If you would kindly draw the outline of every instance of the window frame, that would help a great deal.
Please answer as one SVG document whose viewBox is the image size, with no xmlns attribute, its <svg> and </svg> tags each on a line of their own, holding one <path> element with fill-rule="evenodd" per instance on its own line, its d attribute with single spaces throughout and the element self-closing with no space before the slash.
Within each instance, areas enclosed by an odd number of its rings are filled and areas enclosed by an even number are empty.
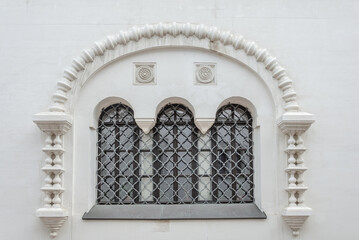
<svg viewBox="0 0 359 240">
<path fill-rule="evenodd" d="M 87 212 L 85 212 L 82 218 L 84 220 L 114 220 L 118 219 L 129 220 L 172 220 L 195 219 L 266 219 L 267 217 L 265 213 L 258 207 L 256 201 L 252 203 L 243 203 L 221 204 L 186 204 L 164 205 L 146 204 L 148 205 L 100 205 L 96 204 Z M 253 137 L 253 143 L 255 146 L 255 140 Z M 254 118 L 252 123 L 256 122 Z M 253 124 L 252 127 L 254 131 Z"/>
</svg>

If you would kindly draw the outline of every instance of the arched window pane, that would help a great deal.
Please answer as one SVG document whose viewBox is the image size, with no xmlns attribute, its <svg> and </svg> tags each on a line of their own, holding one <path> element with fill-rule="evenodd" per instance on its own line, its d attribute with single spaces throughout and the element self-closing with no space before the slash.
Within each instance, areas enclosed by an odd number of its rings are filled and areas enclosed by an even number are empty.
<svg viewBox="0 0 359 240">
<path fill-rule="evenodd" d="M 140 131 L 134 120 L 132 109 L 125 105 L 121 104 L 114 104 L 102 110 L 98 124 L 98 155 L 97 159 L 98 165 L 97 204 L 125 204 L 138 202 L 138 195 L 139 189 L 138 178 L 139 174 L 138 157 L 138 148 Z"/>
<path fill-rule="evenodd" d="M 252 118 L 250 112 L 243 106 L 236 104 L 229 104 L 218 110 L 216 119 L 214 125 L 211 129 L 213 144 L 213 171 L 212 175 L 213 191 L 213 198 L 218 203 L 248 203 L 254 201 L 253 164 L 253 139 Z"/>
<path fill-rule="evenodd" d="M 196 149 L 195 145 L 196 131 L 192 114 L 187 108 L 179 104 L 172 104 L 163 108 L 158 115 L 157 122 L 154 131 L 154 135 L 155 145 L 154 152 L 156 160 L 154 166 L 156 173 L 154 179 L 155 187 L 154 196 L 158 203 L 166 204 L 187 203 L 195 202 L 197 196 L 194 185 L 196 180 L 195 169 L 195 155 Z"/>
</svg>

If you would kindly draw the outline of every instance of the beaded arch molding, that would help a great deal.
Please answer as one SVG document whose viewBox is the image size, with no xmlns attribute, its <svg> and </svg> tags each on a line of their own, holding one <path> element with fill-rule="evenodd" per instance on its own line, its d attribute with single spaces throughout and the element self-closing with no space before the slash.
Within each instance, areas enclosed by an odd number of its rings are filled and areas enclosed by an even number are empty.
<svg viewBox="0 0 359 240">
<path fill-rule="evenodd" d="M 214 27 L 206 26 L 202 24 L 180 23 L 168 23 L 170 24 L 163 23 L 134 27 L 127 31 L 121 31 L 117 34 L 107 36 L 105 39 L 94 43 L 92 47 L 83 50 L 79 56 L 74 58 L 71 65 L 64 70 L 63 78 L 57 83 L 58 87 L 56 91 L 53 95 L 53 103 L 49 110 L 52 112 L 65 112 L 69 110 L 66 105 L 69 97 L 69 92 L 74 89 L 83 84 L 89 76 L 108 63 L 124 55 L 149 48 L 168 46 L 176 47 L 196 47 L 213 51 L 238 59 L 237 51 L 243 53 L 247 56 L 253 56 L 257 64 L 263 63 L 266 71 L 270 72 L 271 76 L 278 81 L 278 87 L 283 94 L 282 97 L 285 111 L 299 111 L 299 107 L 296 99 L 296 93 L 293 88 L 292 81 L 288 76 L 285 69 L 280 65 L 276 58 L 270 55 L 266 49 L 260 48 L 253 42 L 245 39 L 242 36 L 233 34 L 228 31 L 221 31 Z M 257 69 L 251 68 L 256 72 L 258 73 Z"/>
<path fill-rule="evenodd" d="M 277 82 L 279 90 L 282 94 L 282 105 L 285 111 L 278 119 L 277 123 L 279 128 L 287 137 L 287 146 L 284 150 L 287 156 L 287 166 L 285 170 L 288 174 L 288 184 L 285 189 L 288 193 L 288 206 L 282 211 L 282 217 L 291 229 L 294 236 L 298 236 L 304 222 L 312 213 L 312 209 L 304 204 L 303 194 L 307 189 L 303 182 L 303 174 L 306 170 L 302 157 L 305 150 L 301 136 L 311 125 L 314 121 L 314 115 L 299 111 L 299 106 L 296 100 L 296 93 L 293 88 L 292 82 L 285 70 L 274 57 L 269 54 L 266 49 L 260 48 L 252 41 L 245 40 L 242 36 L 233 34 L 228 31 L 221 31 L 214 27 L 206 26 L 202 24 L 180 23 L 160 23 L 152 25 L 136 26 L 127 31 L 122 31 L 117 34 L 108 36 L 101 41 L 96 42 L 91 48 L 84 49 L 78 57 L 74 58 L 70 66 L 64 70 L 63 78 L 57 84 L 57 90 L 52 96 L 53 102 L 48 111 L 34 115 L 34 121 L 47 136 L 43 150 L 46 155 L 45 164 L 42 170 L 45 174 L 45 183 L 42 189 L 45 195 L 43 207 L 37 210 L 37 216 L 41 218 L 50 231 L 50 237 L 56 237 L 59 230 L 70 215 L 63 205 L 62 195 L 65 190 L 62 182 L 64 170 L 64 153 L 63 138 L 72 125 L 72 112 L 74 101 L 72 99 L 90 76 L 107 64 L 121 57 L 134 52 L 157 47 L 193 47 L 213 51 L 239 60 L 263 77 L 263 73 L 257 69 L 263 68 Z M 243 62 L 243 56 L 256 60 L 249 62 Z"/>
</svg>

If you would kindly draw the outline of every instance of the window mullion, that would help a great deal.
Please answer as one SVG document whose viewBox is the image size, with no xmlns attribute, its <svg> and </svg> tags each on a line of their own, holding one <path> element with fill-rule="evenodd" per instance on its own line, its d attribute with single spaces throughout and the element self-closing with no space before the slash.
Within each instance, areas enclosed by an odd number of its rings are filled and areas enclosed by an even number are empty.
<svg viewBox="0 0 359 240">
<path fill-rule="evenodd" d="M 218 132 L 218 127 L 214 127 L 212 132 L 211 133 L 211 143 L 213 147 L 212 158 L 213 160 L 211 166 L 212 164 L 212 190 L 213 194 L 212 198 L 214 203 L 216 203 L 218 200 L 218 176 L 219 172 L 216 166 L 215 165 L 217 164 L 219 155 L 218 154 L 218 149 L 217 145 L 218 141 L 218 135 L 217 130 Z"/>
<path fill-rule="evenodd" d="M 139 184 L 141 179 L 139 171 L 140 170 L 139 167 L 140 166 L 139 159 L 139 151 L 140 153 L 139 146 L 140 137 L 139 132 L 139 128 L 134 127 L 132 136 L 133 148 L 132 146 L 133 152 L 132 151 L 133 157 L 133 164 L 134 174 L 133 178 L 134 184 L 134 188 L 132 189 L 132 193 L 134 197 L 134 202 L 137 203 L 139 202 L 140 193 Z"/>
<path fill-rule="evenodd" d="M 231 136 L 230 141 L 231 139 L 231 148 L 230 152 L 231 156 L 231 174 L 232 190 L 232 201 L 234 202 L 236 199 L 236 181 L 235 176 L 237 176 L 236 171 L 236 146 L 235 139 L 236 141 L 235 130 L 236 125 L 232 125 L 231 130 Z M 234 110 L 233 111 L 234 113 Z"/>
<path fill-rule="evenodd" d="M 101 190 L 100 192 L 101 187 L 99 183 L 101 182 L 101 171 L 102 155 L 103 157 L 101 149 L 102 148 L 101 143 L 101 138 L 102 130 L 101 125 L 99 122 L 98 131 L 98 138 L 97 147 L 98 151 L 97 162 L 97 202 L 99 201 L 99 197 L 101 194 Z"/>
<path fill-rule="evenodd" d="M 176 204 L 178 201 L 178 166 L 177 168 L 178 162 L 178 143 L 177 136 L 178 130 L 176 125 L 173 125 L 173 150 L 174 148 L 173 157 L 173 167 L 174 165 L 173 172 L 174 177 L 173 184 L 173 189 L 174 193 L 173 198 L 174 198 L 173 200 Z M 175 120 L 176 122 L 176 119 Z"/>
<path fill-rule="evenodd" d="M 154 174 L 153 178 L 154 186 L 154 192 L 153 190 L 154 200 L 155 202 L 159 202 L 159 191 L 160 185 L 159 187 L 160 177 L 160 157 L 161 157 L 159 153 L 160 143 L 159 138 L 160 136 L 159 131 L 154 131 L 154 135 L 153 133 L 154 138 L 153 151 L 154 155 L 153 166 Z"/>
<path fill-rule="evenodd" d="M 199 138 L 197 136 L 198 134 L 192 126 L 191 129 L 191 139 L 192 143 L 191 150 L 192 155 L 191 162 L 191 169 L 192 167 L 191 175 L 192 195 L 192 202 L 198 202 L 198 177 L 198 152 L 198 140 Z"/>
<path fill-rule="evenodd" d="M 120 106 L 116 107 L 116 114 L 114 124 L 113 126 L 115 127 L 115 135 L 114 139 L 115 143 L 114 155 L 115 161 L 115 167 L 114 171 L 115 171 L 115 196 L 114 202 L 118 202 L 121 201 L 120 192 L 121 192 L 120 179 L 120 160 L 121 162 L 120 155 L 120 150 L 119 146 L 121 134 L 120 133 L 120 128 L 116 123 L 119 118 L 118 109 L 119 111 L 119 107 Z"/>
<path fill-rule="evenodd" d="M 250 122 L 249 125 L 248 129 L 249 133 L 249 151 L 248 151 L 251 157 L 253 157 L 253 132 L 252 121 L 250 117 L 248 121 Z M 253 199 L 254 199 L 254 174 L 253 161 L 250 161 L 250 166 L 252 170 L 252 175 L 250 177 L 251 183 L 250 188 L 250 192 Z"/>
</svg>

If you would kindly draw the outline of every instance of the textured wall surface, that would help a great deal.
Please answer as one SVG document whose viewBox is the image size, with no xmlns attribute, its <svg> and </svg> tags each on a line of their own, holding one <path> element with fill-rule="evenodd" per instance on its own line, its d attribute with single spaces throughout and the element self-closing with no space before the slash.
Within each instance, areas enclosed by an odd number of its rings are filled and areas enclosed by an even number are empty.
<svg viewBox="0 0 359 240">
<path fill-rule="evenodd" d="M 352 122 L 359 118 L 358 76 L 359 72 L 357 65 L 359 49 L 359 1 L 285 1 L 281 0 L 265 1 L 217 1 L 213 0 L 183 1 L 156 1 L 142 0 L 120 1 L 109 0 L 45 1 L 34 0 L 20 1 L 1 0 L 0 5 L 0 107 L 1 114 L 0 177 L 2 197 L 0 201 L 0 239 L 48 239 L 48 231 L 35 215 L 35 210 L 43 205 L 40 189 L 43 184 L 43 174 L 40 170 L 44 157 L 40 149 L 43 145 L 44 137 L 32 121 L 32 115 L 46 110 L 51 103 L 51 94 L 56 90 L 56 82 L 61 78 L 63 70 L 80 51 L 105 36 L 136 25 L 161 22 L 186 22 L 201 23 L 237 33 L 265 48 L 278 59 L 293 80 L 299 103 L 303 110 L 315 114 L 316 121 L 306 134 L 307 138 L 305 143 L 308 147 L 305 157 L 306 165 L 309 169 L 305 174 L 305 182 L 309 189 L 306 193 L 306 203 L 316 211 L 307 221 L 301 233 L 301 239 L 359 239 L 355 204 L 359 201 L 359 190 L 357 168 L 359 164 L 359 149 L 358 144 L 359 128 Z M 252 234 L 245 239 L 265 239 L 261 234 L 266 233 L 269 239 L 287 239 L 291 237 L 287 225 L 276 215 L 281 213 L 274 211 L 266 221 L 241 220 L 188 222 L 184 221 L 169 221 L 135 222 L 117 221 L 83 224 L 69 221 L 59 234 L 61 239 L 71 239 L 75 240 L 90 239 L 99 224 L 108 231 L 103 239 L 137 239 L 141 238 L 164 239 L 238 239 L 243 237 L 236 227 L 249 229 Z M 286 195 L 279 188 L 286 186 L 277 184 L 279 199 Z M 276 171 L 284 177 L 283 170 L 285 166 L 281 163 Z M 73 167 L 67 166 L 69 177 Z"/>
</svg>

